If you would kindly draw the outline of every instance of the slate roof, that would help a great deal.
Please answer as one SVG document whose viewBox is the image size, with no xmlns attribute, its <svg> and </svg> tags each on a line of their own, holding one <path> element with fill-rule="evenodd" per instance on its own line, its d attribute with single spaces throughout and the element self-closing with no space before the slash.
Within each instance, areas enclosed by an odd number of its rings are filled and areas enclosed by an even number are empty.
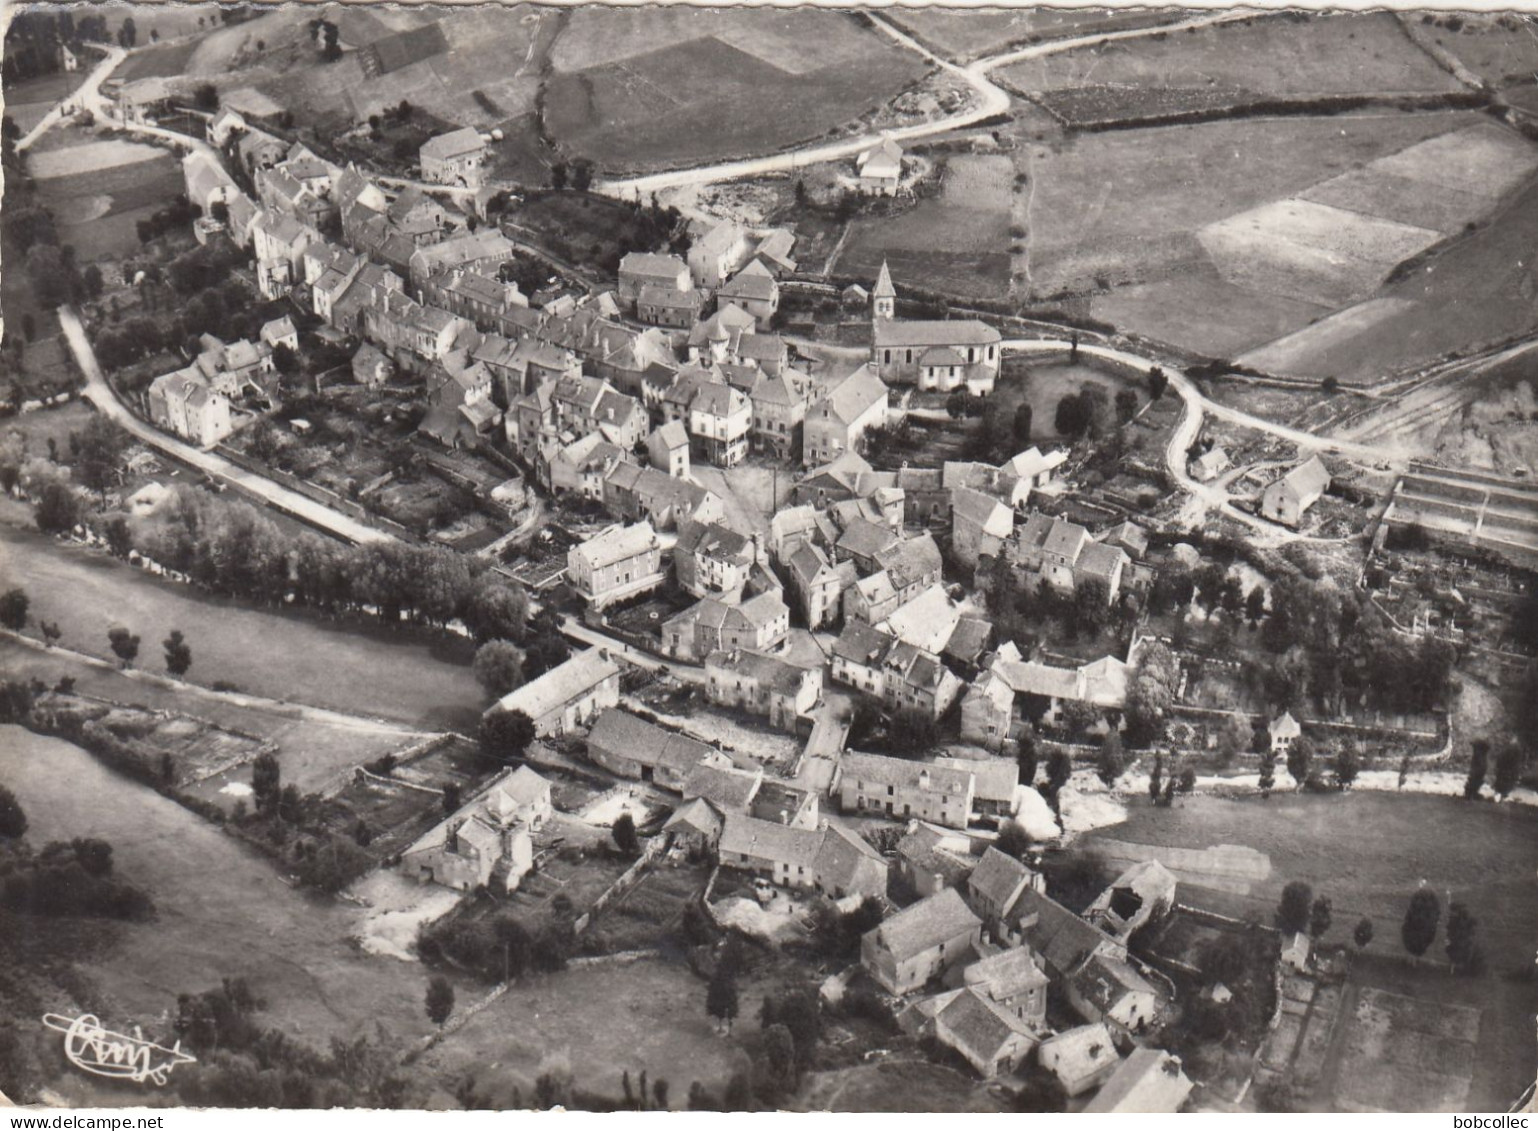
<svg viewBox="0 0 1538 1131">
<path fill-rule="evenodd" d="M 1179 1110 L 1192 1090 L 1192 1085 L 1180 1069 L 1180 1061 L 1163 1050 L 1147 1046 L 1136 1048 L 1122 1063 L 1083 1110 L 1087 1113 L 1135 1112 L 1141 1114 L 1173 1113 Z"/>
<path fill-rule="evenodd" d="M 560 665 L 503 697 L 494 709 L 507 710 L 522 710 L 537 722 L 540 718 L 590 690 L 609 678 L 619 674 L 619 666 L 598 648 L 590 648 L 574 655 Z"/>
<path fill-rule="evenodd" d="M 717 291 L 718 300 L 722 298 L 729 300 L 770 301 L 778 294 L 778 285 L 772 275 L 755 259 L 736 275 L 721 285 Z"/>
<path fill-rule="evenodd" d="M 967 319 L 905 321 L 882 318 L 874 323 L 874 343 L 877 348 L 924 348 L 942 346 L 955 347 L 997 345 L 1002 339 L 998 329 L 980 321 Z"/>
<path fill-rule="evenodd" d="M 1034 915 L 1035 922 L 1023 927 L 1024 939 L 1048 964 L 1059 977 L 1071 977 L 1097 949 L 1113 941 L 1104 933 L 1050 898 L 1027 887 L 1021 894 L 1014 913 L 1023 923 Z"/>
<path fill-rule="evenodd" d="M 932 764 L 866 753 L 851 752 L 844 755 L 841 770 L 843 777 L 864 783 L 895 786 L 908 789 L 923 789 L 932 793 L 964 795 L 971 781 L 971 775 L 966 772 Z"/>
<path fill-rule="evenodd" d="M 814 407 L 813 411 L 822 414 L 847 426 L 857 420 L 875 404 L 886 401 L 888 395 L 886 386 L 869 364 L 861 366 L 824 394 Z"/>
<path fill-rule="evenodd" d="M 660 766 L 680 772 L 692 769 L 713 753 L 713 749 L 704 743 L 674 731 L 661 727 L 621 709 L 611 708 L 601 714 L 591 729 L 588 739 L 589 747 L 600 746 L 645 766 Z"/>
<path fill-rule="evenodd" d="M 759 787 L 761 775 L 734 769 L 721 768 L 701 763 L 690 774 L 684 784 L 682 792 L 685 799 L 703 798 L 724 815 L 741 814 L 750 804 Z"/>
<path fill-rule="evenodd" d="M 1282 485 L 1284 490 L 1300 500 L 1314 498 L 1327 489 L 1331 481 L 1330 473 L 1319 456 L 1315 455 L 1308 460 L 1294 468 L 1278 481 Z"/>
<path fill-rule="evenodd" d="M 979 801 L 1012 801 L 1018 785 L 1019 768 L 1013 759 L 988 757 L 970 758 L 950 756 L 936 757 L 936 764 L 972 773 L 974 778 L 974 798 Z"/>
<path fill-rule="evenodd" d="M 419 155 L 423 158 L 449 159 L 484 149 L 486 144 L 475 129 L 466 127 L 432 137 L 422 144 Z"/>
<path fill-rule="evenodd" d="M 1031 870 L 1021 862 L 991 845 L 985 852 L 968 880 L 968 890 L 977 898 L 983 900 L 1006 913 L 1010 908 L 1010 904 L 1022 885 L 1028 882 L 1032 875 Z"/>
<path fill-rule="evenodd" d="M 805 829 L 756 818 L 737 812 L 726 812 L 719 848 L 721 854 L 740 853 L 792 867 L 814 868 L 824 835 L 820 830 Z"/>
<path fill-rule="evenodd" d="M 576 547 L 575 552 L 586 561 L 590 568 L 597 569 L 641 555 L 660 546 L 656 534 L 648 520 L 629 526 L 615 525 Z"/>
<path fill-rule="evenodd" d="M 704 834 L 713 841 L 722 833 L 722 819 L 710 805 L 702 798 L 696 798 L 677 809 L 664 825 L 664 831 L 675 830 L 696 831 Z"/>
<path fill-rule="evenodd" d="M 1118 547 L 1099 542 L 1089 541 L 1083 545 L 1074 567 L 1089 576 L 1109 582 L 1118 563 L 1124 563 L 1127 557 L 1126 553 Z"/>
<path fill-rule="evenodd" d="M 902 962 L 979 928 L 982 923 L 953 888 L 946 888 L 897 913 L 876 927 L 872 931 L 897 962 Z"/>
<path fill-rule="evenodd" d="M 744 649 L 734 653 L 722 651 L 713 653 L 706 660 L 707 667 L 715 667 L 726 671 L 739 673 L 784 694 L 795 694 L 800 688 L 808 672 L 819 670 L 800 667 L 779 658 Z"/>
<path fill-rule="evenodd" d="M 868 842 L 856 832 L 830 821 L 822 830 L 822 840 L 814 862 L 819 882 L 837 889 L 847 889 L 856 878 L 862 863 L 868 862 L 879 866 L 884 876 L 886 865 L 884 857 Z"/>
</svg>

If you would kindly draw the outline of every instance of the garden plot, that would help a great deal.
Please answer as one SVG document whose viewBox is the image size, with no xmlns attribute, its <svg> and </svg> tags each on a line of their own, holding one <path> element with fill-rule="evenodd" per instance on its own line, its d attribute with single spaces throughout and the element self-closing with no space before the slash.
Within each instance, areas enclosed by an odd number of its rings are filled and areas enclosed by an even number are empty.
<svg viewBox="0 0 1538 1131">
<path fill-rule="evenodd" d="M 1297 198 L 1276 201 L 1206 226 L 1197 235 L 1223 277 L 1236 285 L 1275 292 L 1303 301 L 1336 306 L 1370 295 L 1396 263 L 1438 242 L 1439 232 L 1351 212 Z"/>
<path fill-rule="evenodd" d="M 117 139 L 82 142 L 59 148 L 43 148 L 30 154 L 28 162 L 31 175 L 38 181 L 78 174 L 92 174 L 126 165 L 149 161 L 164 156 L 165 151 L 153 146 Z"/>
<path fill-rule="evenodd" d="M 1453 1112 L 1467 1110 L 1482 1017 L 1477 1008 L 1422 1000 L 1374 988 L 1362 988 L 1345 1020 L 1346 1027 L 1335 1097 L 1338 1106 L 1349 1111 L 1427 1111 Z"/>
</svg>

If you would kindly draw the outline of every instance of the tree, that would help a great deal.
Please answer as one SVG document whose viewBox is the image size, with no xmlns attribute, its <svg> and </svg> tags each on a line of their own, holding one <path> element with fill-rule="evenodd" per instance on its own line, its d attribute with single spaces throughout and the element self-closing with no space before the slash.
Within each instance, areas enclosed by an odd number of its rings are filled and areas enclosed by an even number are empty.
<svg viewBox="0 0 1538 1131">
<path fill-rule="evenodd" d="M 194 107 L 205 112 L 212 112 L 218 110 L 219 98 L 217 89 L 212 83 L 202 83 L 195 88 L 193 92 Z"/>
<path fill-rule="evenodd" d="M 1435 938 L 1440 918 L 1440 902 L 1432 890 L 1424 887 L 1417 890 L 1411 898 L 1401 930 L 1401 936 L 1404 947 L 1412 955 L 1418 957 L 1424 955 Z"/>
<path fill-rule="evenodd" d="M 1048 783 L 1049 792 L 1054 795 L 1070 781 L 1073 771 L 1071 755 L 1065 750 L 1057 749 L 1050 754 L 1047 765 Z"/>
<path fill-rule="evenodd" d="M 1125 709 L 1127 740 L 1134 747 L 1144 747 L 1156 739 L 1163 729 L 1166 712 L 1173 703 L 1180 676 L 1179 665 L 1170 649 L 1161 642 L 1152 640 L 1141 648 L 1128 690 Z"/>
<path fill-rule="evenodd" d="M 1498 797 L 1504 800 L 1518 784 L 1523 766 L 1523 759 L 1521 749 L 1515 742 L 1504 748 L 1496 761 L 1492 782 L 1492 786 Z"/>
<path fill-rule="evenodd" d="M 35 522 L 41 532 L 49 534 L 59 534 L 68 532 L 76 526 L 79 520 L 79 502 L 75 493 L 65 481 L 50 477 L 36 493 L 33 510 Z"/>
<path fill-rule="evenodd" d="M 1149 795 L 1152 800 L 1157 801 L 1161 792 L 1163 780 L 1163 753 L 1156 753 L 1154 766 L 1151 772 L 1149 782 Z"/>
<path fill-rule="evenodd" d="M 480 725 L 479 738 L 482 750 L 490 756 L 505 761 L 520 760 L 536 736 L 534 724 L 527 714 L 520 710 L 504 710 L 496 709 L 484 716 Z"/>
<path fill-rule="evenodd" d="M 33 247 L 26 255 L 27 271 L 33 285 L 33 294 L 41 306 L 51 308 L 67 303 L 72 296 L 73 275 L 59 248 L 51 245 L 39 245 Z"/>
<path fill-rule="evenodd" d="M 190 668 L 192 661 L 192 652 L 181 631 L 173 629 L 163 643 L 166 667 L 168 672 L 176 678 L 181 678 Z"/>
<path fill-rule="evenodd" d="M 1030 444 L 1033 422 L 1033 407 L 1029 401 L 1022 401 L 1015 409 L 1013 424 L 1013 436 L 1016 447 L 1022 449 Z"/>
<path fill-rule="evenodd" d="M 528 603 L 526 592 L 519 586 L 509 584 L 489 574 L 480 583 L 463 610 L 462 619 L 478 645 L 496 639 L 507 641 L 527 641 Z"/>
<path fill-rule="evenodd" d="M 1446 954 L 1455 971 L 1475 973 L 1481 964 L 1479 949 L 1475 941 L 1476 919 L 1463 903 L 1454 902 L 1450 904 L 1446 930 Z"/>
<path fill-rule="evenodd" d="M 634 820 L 631 814 L 627 811 L 621 813 L 614 823 L 612 830 L 612 839 L 619 850 L 629 856 L 637 856 L 640 852 L 640 845 Z"/>
<path fill-rule="evenodd" d="M 1353 931 L 1353 940 L 1359 950 L 1364 949 L 1372 940 L 1374 936 L 1374 927 L 1370 918 L 1364 917 L 1357 924 Z"/>
<path fill-rule="evenodd" d="M 1275 784 L 1275 756 L 1268 753 L 1261 756 L 1257 785 L 1264 795 L 1269 795 Z"/>
<path fill-rule="evenodd" d="M 652 1085 L 656 1108 L 660 1110 L 668 1110 L 669 1084 L 667 1080 L 659 1077 Z"/>
<path fill-rule="evenodd" d="M 1489 742 L 1484 739 L 1477 739 L 1471 745 L 1471 759 L 1469 771 L 1464 787 L 1464 797 L 1471 800 L 1479 797 L 1488 770 L 1489 752 Z"/>
<path fill-rule="evenodd" d="M 1018 822 L 1012 820 L 1002 823 L 993 845 L 1000 851 L 1018 860 L 1023 860 L 1031 849 L 1032 841 L 1025 829 Z"/>
<path fill-rule="evenodd" d="M 1266 595 L 1263 587 L 1257 583 L 1250 591 L 1245 600 L 1245 612 L 1252 628 L 1264 618 L 1265 613 Z"/>
<path fill-rule="evenodd" d="M 728 960 L 728 952 L 723 952 L 708 986 L 706 1004 L 708 1015 L 717 1020 L 720 1031 L 729 1035 L 739 1009 L 738 990 L 736 982 L 736 963 Z"/>
<path fill-rule="evenodd" d="M 1114 401 L 1117 421 L 1122 424 L 1130 423 L 1136 415 L 1138 410 L 1138 399 L 1136 393 L 1129 389 L 1124 389 L 1117 392 Z"/>
<path fill-rule="evenodd" d="M 1309 913 L 1308 928 L 1310 936 L 1317 941 L 1328 931 L 1332 920 L 1332 911 L 1331 902 L 1328 897 L 1321 895 L 1314 900 Z"/>
<path fill-rule="evenodd" d="M 1113 728 L 1107 733 L 1100 746 L 1097 767 L 1098 775 L 1107 786 L 1113 786 L 1124 770 L 1124 755 L 1120 734 Z"/>
<path fill-rule="evenodd" d="M 1334 772 L 1336 782 L 1339 788 L 1346 789 L 1350 787 L 1358 777 L 1360 770 L 1360 758 L 1354 747 L 1348 744 L 1344 746 L 1336 756 Z"/>
<path fill-rule="evenodd" d="M 1181 769 L 1176 784 L 1178 791 L 1182 794 L 1191 794 L 1194 790 L 1198 779 L 1194 767 L 1186 766 Z"/>
<path fill-rule="evenodd" d="M 490 698 L 499 699 L 524 684 L 524 666 L 525 656 L 522 650 L 508 640 L 492 639 L 481 645 L 475 653 L 472 669 L 476 678 Z"/>
<path fill-rule="evenodd" d="M 133 19 L 131 16 L 124 19 L 119 32 L 119 38 L 123 47 L 131 48 L 135 46 L 137 37 L 137 30 Z"/>
<path fill-rule="evenodd" d="M 558 161 L 550 167 L 551 186 L 557 190 L 562 190 L 566 187 L 568 180 L 568 167 L 565 162 Z"/>
<path fill-rule="evenodd" d="M 62 631 L 56 622 L 39 620 L 39 629 L 42 634 L 47 645 L 51 647 L 57 644 L 62 635 Z"/>
<path fill-rule="evenodd" d="M 1162 368 L 1155 366 L 1149 370 L 1148 381 L 1151 399 L 1155 401 L 1160 400 L 1168 384 L 1168 379 Z"/>
<path fill-rule="evenodd" d="M 254 809 L 259 816 L 271 816 L 276 812 L 281 794 L 281 778 L 280 767 L 276 756 L 270 752 L 263 752 L 252 762 L 252 793 Z"/>
<path fill-rule="evenodd" d="M 0 838 L 17 839 L 24 835 L 28 826 L 27 818 L 14 793 L 7 787 L 0 785 Z"/>
<path fill-rule="evenodd" d="M 1287 769 L 1297 786 L 1301 787 L 1307 777 L 1313 754 L 1313 747 L 1307 736 L 1301 734 L 1294 739 L 1287 752 L 1286 763 Z"/>
<path fill-rule="evenodd" d="M 92 263 L 85 268 L 82 274 L 82 280 L 87 296 L 93 300 L 99 298 L 103 290 L 104 282 L 102 273 L 98 265 Z M 28 341 L 32 340 L 29 334 Z"/>
<path fill-rule="evenodd" d="M 140 637 L 122 626 L 114 626 L 108 630 L 109 643 L 113 652 L 121 662 L 122 667 L 126 669 L 131 666 L 139 651 Z"/>
<path fill-rule="evenodd" d="M 786 1025 L 776 1023 L 769 1026 L 763 1031 L 763 1045 L 772 1093 L 777 1095 L 793 1086 L 796 1073 L 796 1062 L 794 1041 Z"/>
<path fill-rule="evenodd" d="M 425 1007 L 427 1016 L 432 1023 L 440 1027 L 446 1022 L 453 1010 L 455 1002 L 454 990 L 447 978 L 441 975 L 434 975 L 428 982 L 425 997 Z"/>
<path fill-rule="evenodd" d="M 27 621 L 29 605 L 29 599 L 24 589 L 18 587 L 9 590 L 0 596 L 0 625 L 14 632 L 22 631 Z"/>
<path fill-rule="evenodd" d="M 1034 785 L 1037 773 L 1039 756 L 1035 736 L 1028 728 L 1020 734 L 1017 745 L 1018 784 L 1028 786 Z"/>
<path fill-rule="evenodd" d="M 1093 419 L 1093 409 L 1091 404 L 1085 400 L 1081 394 L 1073 393 L 1060 398 L 1055 412 L 1054 423 L 1056 431 L 1061 435 L 1074 440 L 1084 435 L 1089 429 Z"/>
<path fill-rule="evenodd" d="M 128 434 L 116 423 L 104 416 L 94 415 L 79 432 L 71 432 L 71 462 L 82 485 L 96 491 L 105 499 L 106 491 L 117 482 L 121 460 L 129 442 Z"/>
<path fill-rule="evenodd" d="M 1314 898 L 1311 886 L 1303 881 L 1291 881 L 1283 889 L 1275 917 L 1278 930 L 1289 935 L 1304 931 L 1308 926 Z"/>
<path fill-rule="evenodd" d="M 274 366 L 280 377 L 292 378 L 298 376 L 301 370 L 300 358 L 292 348 L 285 343 L 280 343 L 273 348 L 272 358 Z"/>
<path fill-rule="evenodd" d="M 572 162 L 571 169 L 571 185 L 577 192 L 587 192 L 592 183 L 594 168 L 592 162 L 584 158 L 580 158 Z"/>
<path fill-rule="evenodd" d="M 453 782 L 447 782 L 443 787 L 441 798 L 441 809 L 445 816 L 453 815 L 461 806 L 461 791 L 459 785 Z"/>
</svg>

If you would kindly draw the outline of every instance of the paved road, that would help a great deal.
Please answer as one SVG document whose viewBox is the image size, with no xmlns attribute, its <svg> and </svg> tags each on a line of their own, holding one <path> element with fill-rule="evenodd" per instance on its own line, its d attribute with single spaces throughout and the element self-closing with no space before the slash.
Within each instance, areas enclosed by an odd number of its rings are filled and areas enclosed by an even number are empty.
<svg viewBox="0 0 1538 1131">
<path fill-rule="evenodd" d="M 108 384 L 75 310 L 68 305 L 58 308 L 60 324 L 70 348 L 87 381 L 85 396 L 102 414 L 115 421 L 138 440 L 191 467 L 234 484 L 272 506 L 352 543 L 393 542 L 394 537 L 262 476 L 239 467 L 223 457 L 182 442 L 145 423 L 129 411 Z"/>
<path fill-rule="evenodd" d="M 94 113 L 101 114 L 100 86 L 121 63 L 127 54 L 122 48 L 99 44 L 86 44 L 106 53 L 106 57 L 89 75 L 81 86 L 58 104 L 16 144 L 16 151 L 24 152 L 49 129 L 63 119 L 65 108 L 73 105 L 87 108 Z"/>
<path fill-rule="evenodd" d="M 867 15 L 875 27 L 895 41 L 968 84 L 976 96 L 972 107 L 947 117 L 884 131 L 896 140 L 909 142 L 967 127 L 1008 110 L 1012 96 L 988 77 L 991 70 L 1029 60 L 1094 46 L 1101 43 L 1150 36 L 1253 17 L 1253 13 L 1224 12 L 1151 27 L 1053 40 L 975 61 L 964 67 L 938 56 L 875 12 Z M 853 157 L 881 141 L 881 134 L 864 134 L 850 138 L 771 155 L 629 178 L 605 179 L 595 182 L 594 190 L 614 197 L 633 198 L 663 189 L 706 184 L 794 170 L 805 166 Z"/>
</svg>

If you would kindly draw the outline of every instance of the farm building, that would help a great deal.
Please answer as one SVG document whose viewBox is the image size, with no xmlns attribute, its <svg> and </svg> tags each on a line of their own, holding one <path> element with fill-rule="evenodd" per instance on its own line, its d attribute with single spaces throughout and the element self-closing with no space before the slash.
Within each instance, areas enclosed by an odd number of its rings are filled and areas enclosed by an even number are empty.
<svg viewBox="0 0 1538 1131">
<path fill-rule="evenodd" d="M 458 185 L 475 188 L 480 186 L 484 176 L 484 165 L 487 147 L 477 130 L 466 127 L 433 137 L 422 144 L 419 154 L 423 179 L 437 184 Z"/>
<path fill-rule="evenodd" d="M 972 958 L 980 936 L 981 923 L 954 889 L 946 888 L 894 915 L 867 933 L 862 939 L 861 965 L 889 993 L 900 995 L 912 992 L 943 972 Z"/>
<path fill-rule="evenodd" d="M 653 724 L 621 709 L 611 709 L 604 712 L 593 725 L 587 740 L 588 755 L 595 763 L 622 777 L 651 782 L 668 789 L 681 791 L 690 774 L 701 764 L 724 766 L 730 763 L 720 752 L 695 739 Z"/>
<path fill-rule="evenodd" d="M 618 705 L 620 667 L 609 656 L 607 649 L 591 648 L 573 656 L 557 667 L 503 697 L 486 713 L 522 711 L 532 720 L 538 736 L 562 735 L 591 723 L 605 710 Z"/>
<path fill-rule="evenodd" d="M 1316 454 L 1269 485 L 1261 496 L 1261 513 L 1267 519 L 1295 528 L 1301 523 L 1303 515 L 1330 486 L 1331 476 L 1321 459 Z"/>
</svg>

